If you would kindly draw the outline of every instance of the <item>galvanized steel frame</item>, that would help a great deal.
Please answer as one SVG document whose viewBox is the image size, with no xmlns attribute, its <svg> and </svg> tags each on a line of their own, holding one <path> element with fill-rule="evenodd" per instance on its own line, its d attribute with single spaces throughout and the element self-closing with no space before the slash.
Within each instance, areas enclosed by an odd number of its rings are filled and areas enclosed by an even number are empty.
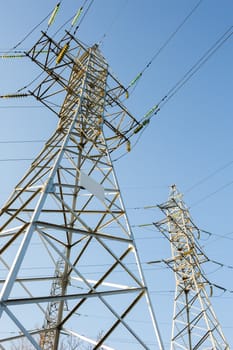
<svg viewBox="0 0 233 350">
<path fill-rule="evenodd" d="M 2 284 L 0 295 L 0 323 L 2 315 L 7 315 L 22 334 L 0 339 L 2 345 L 25 337 L 35 349 L 58 349 L 60 340 L 63 335 L 76 333 L 68 327 L 75 314 L 94 298 L 114 319 L 95 344 L 93 349 L 106 348 L 109 340 L 117 327 L 122 326 L 142 349 L 150 349 L 127 319 L 128 315 L 143 298 L 146 305 L 157 340 L 159 349 L 163 349 L 162 343 L 151 302 L 146 286 L 133 235 L 130 229 L 110 154 L 117 151 L 122 144 L 126 142 L 138 123 L 119 99 L 126 91 L 113 75 L 109 73 L 108 65 L 96 46 L 87 48 L 67 31 L 65 36 L 57 43 L 45 33 L 27 54 L 46 74 L 42 82 L 31 91 L 32 95 L 58 115 L 59 121 L 56 129 L 25 175 L 17 185 L 11 196 L 0 211 L 1 235 L 0 262 L 6 270 L 6 279 L 0 280 Z M 80 262 L 85 258 L 87 262 L 92 261 L 95 248 L 98 254 L 102 251 L 109 264 L 94 282 L 90 281 L 79 266 Z M 39 250 L 44 252 L 54 269 L 54 275 L 48 274 L 29 276 L 23 276 L 23 263 L 40 265 L 39 258 L 33 250 L 33 244 L 38 244 Z M 32 312 L 44 319 L 44 325 L 33 330 L 30 322 L 20 320 L 16 306 L 23 311 L 28 304 L 33 306 Z M 122 296 L 128 296 L 128 300 L 119 313 L 114 301 L 120 294 L 122 303 Z M 125 280 L 125 284 L 114 281 L 116 268 L 120 268 Z M 69 50 L 58 60 L 63 48 L 68 42 Z M 75 288 L 83 288 L 88 291 L 81 293 L 75 293 Z M 60 96 L 61 102 L 60 112 L 56 107 Z M 132 261 L 136 266 L 136 272 L 131 269 Z M 106 282 L 106 278 L 113 278 L 112 283 Z M 18 287 L 22 296 L 17 297 Z M 39 282 L 41 290 L 36 290 Z M 11 256 L 16 251 L 14 260 Z M 86 334 L 88 340 L 92 336 Z M 101 255 L 96 259 L 101 261 Z"/>
<path fill-rule="evenodd" d="M 216 316 L 206 289 L 210 287 L 208 281 L 205 277 L 201 264 L 209 260 L 208 259 L 198 243 L 199 234 L 199 230 L 192 220 L 188 209 L 184 204 L 181 193 L 179 193 L 175 185 L 172 185 L 171 192 L 168 201 L 158 206 L 166 216 L 166 218 L 154 224 L 170 242 L 172 255 L 172 258 L 164 261 L 174 272 L 176 284 L 172 327 L 171 350 L 178 350 L 182 349 L 186 350 L 201 349 L 229 350 L 229 346 L 222 331 L 220 324 Z"/>
</svg>

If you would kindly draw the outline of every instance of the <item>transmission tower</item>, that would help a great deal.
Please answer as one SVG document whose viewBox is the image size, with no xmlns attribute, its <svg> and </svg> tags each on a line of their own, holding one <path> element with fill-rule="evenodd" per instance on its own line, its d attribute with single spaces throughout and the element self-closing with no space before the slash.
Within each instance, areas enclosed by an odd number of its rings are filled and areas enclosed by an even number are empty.
<svg viewBox="0 0 233 350">
<path fill-rule="evenodd" d="M 169 200 L 165 203 L 158 206 L 166 216 L 166 218 L 154 224 L 165 236 L 170 242 L 171 246 L 172 258 L 164 261 L 174 272 L 176 284 L 172 329 L 171 350 L 177 350 L 182 349 L 189 350 L 206 349 L 217 350 L 230 349 L 226 341 L 212 306 L 206 288 L 210 286 L 202 270 L 201 264 L 208 260 L 198 243 L 199 231 L 191 219 L 189 212 L 182 199 L 182 194 L 178 192 L 175 185 L 172 185 Z"/>
<path fill-rule="evenodd" d="M 42 80 L 28 93 L 46 106 L 58 116 L 58 124 L 55 131 L 16 187 L 0 213 L 1 235 L 0 262 L 1 266 L 0 319 L 1 334 L 8 334 L 0 339 L 0 348 L 9 350 L 11 342 L 21 338 L 26 339 L 32 348 L 56 350 L 66 343 L 66 338 L 75 337 L 85 349 L 123 349 L 122 342 L 126 339 L 128 349 L 163 349 L 163 347 L 145 282 L 133 236 L 129 226 L 111 158 L 112 153 L 117 154 L 119 148 L 125 143 L 129 148 L 129 137 L 138 126 L 138 122 L 121 102 L 127 92 L 115 77 L 111 74 L 107 63 L 96 45 L 88 48 L 68 32 L 57 42 L 44 33 L 26 55 L 42 69 Z M 146 340 L 152 330 L 155 345 L 147 345 Z M 140 320 L 146 323 L 146 335 L 141 323 L 136 320 Z"/>
</svg>

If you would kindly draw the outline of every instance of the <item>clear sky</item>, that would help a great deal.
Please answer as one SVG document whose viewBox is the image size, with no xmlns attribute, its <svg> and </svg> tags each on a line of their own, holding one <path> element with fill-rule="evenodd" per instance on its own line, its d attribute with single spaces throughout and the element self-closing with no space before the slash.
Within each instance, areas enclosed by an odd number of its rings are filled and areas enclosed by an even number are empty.
<svg viewBox="0 0 233 350">
<path fill-rule="evenodd" d="M 233 81 L 232 59 L 233 55 L 232 35 L 184 86 L 177 92 L 151 121 L 132 151 L 114 163 L 130 222 L 133 227 L 136 241 L 165 345 L 168 350 L 173 306 L 174 275 L 162 265 L 147 265 L 146 261 L 170 258 L 170 244 L 151 226 L 138 227 L 143 224 L 150 224 L 160 219 L 161 215 L 157 209 L 144 208 L 167 201 L 170 185 L 174 183 L 184 195 L 184 199 L 197 226 L 211 234 L 202 233 L 200 242 L 209 258 L 232 267 L 233 229 L 232 201 L 233 193 L 232 95 Z M 198 2 L 197 0 L 94 0 L 77 33 L 78 38 L 91 45 L 102 40 L 101 49 L 113 71 L 126 87 L 158 51 Z M 233 2 L 229 0 L 202 0 L 196 10 L 144 73 L 126 103 L 133 115 L 139 119 L 169 91 L 199 59 L 233 24 Z M 56 117 L 32 100 L 0 99 L 0 204 L 4 202 L 43 144 L 39 141 L 46 140 L 56 125 Z M 1 4 L 0 19 L 0 50 L 2 55 L 13 47 L 54 8 L 56 1 L 9 0 Z M 216 288 L 211 300 L 230 346 L 233 347 L 233 268 L 207 263 L 205 269 L 209 280 L 229 290 L 224 293 Z M 38 71 L 28 59 L 0 59 L 0 95 L 14 93 L 34 79 Z M 82 4 L 81 0 L 63 0 L 60 11 L 51 30 L 51 35 L 73 15 Z M 46 30 L 46 24 L 42 24 L 15 50 L 28 50 L 40 35 L 40 30 Z M 34 141 L 24 143 L 17 141 Z M 122 154 L 126 151 L 123 145 Z"/>
</svg>

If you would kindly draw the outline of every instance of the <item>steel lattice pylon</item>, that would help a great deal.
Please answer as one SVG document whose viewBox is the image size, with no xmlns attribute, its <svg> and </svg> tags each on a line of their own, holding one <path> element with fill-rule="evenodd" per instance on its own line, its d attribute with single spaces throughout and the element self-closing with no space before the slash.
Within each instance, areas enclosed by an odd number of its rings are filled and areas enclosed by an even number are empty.
<svg viewBox="0 0 233 350">
<path fill-rule="evenodd" d="M 211 304 L 206 288 L 209 284 L 202 271 L 201 264 L 208 260 L 199 245 L 197 239 L 199 236 L 199 230 L 192 221 L 189 212 L 182 199 L 182 195 L 177 190 L 175 185 L 172 185 L 169 200 L 165 203 L 158 206 L 166 216 L 166 218 L 154 224 L 165 236 L 171 243 L 172 258 L 164 261 L 175 273 L 176 286 L 172 329 L 171 350 L 178 350 L 182 349 L 189 350 L 199 349 L 206 350 L 228 350 L 229 346 L 226 341 Z"/>
<path fill-rule="evenodd" d="M 110 155 L 126 142 L 138 123 L 121 102 L 120 97 L 127 92 L 118 81 L 109 71 L 108 66 L 97 46 L 87 48 L 67 31 L 65 35 L 58 43 L 43 33 L 38 41 L 27 54 L 44 72 L 43 81 L 29 92 L 59 116 L 59 122 L 55 131 L 20 182 L 16 186 L 12 194 L 1 210 L 0 215 L 1 232 L 0 261 L 1 269 L 0 316 L 1 334 L 10 330 L 11 334 L 0 339 L 0 348 L 9 350 L 11 342 L 24 337 L 32 349 L 69 349 L 66 340 L 70 336 L 78 338 L 83 348 L 87 349 L 122 349 L 118 342 L 122 337 L 127 339 L 127 349 L 136 349 L 163 348 L 139 260 L 133 236 L 129 226 Z M 153 330 L 155 345 L 146 345 L 145 333 L 140 323 L 135 322 L 138 318 L 147 323 L 147 333 Z M 56 108 L 62 100 L 60 111 Z"/>
</svg>

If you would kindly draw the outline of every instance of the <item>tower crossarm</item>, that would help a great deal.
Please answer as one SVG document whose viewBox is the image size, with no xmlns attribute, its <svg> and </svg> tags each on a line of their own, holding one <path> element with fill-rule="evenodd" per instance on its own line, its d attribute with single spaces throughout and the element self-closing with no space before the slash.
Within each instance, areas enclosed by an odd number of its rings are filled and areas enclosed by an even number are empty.
<svg viewBox="0 0 233 350">
<path fill-rule="evenodd" d="M 90 90 L 96 82 L 96 72 L 99 71 L 99 85 L 103 76 L 103 71 L 107 72 L 107 82 L 105 91 L 99 89 L 95 89 L 95 94 L 92 95 L 92 103 L 97 107 L 104 93 L 105 97 L 104 112 L 102 116 L 99 116 L 99 123 L 104 126 L 105 136 L 110 153 L 119 148 L 123 143 L 128 142 L 134 130 L 139 124 L 135 117 L 129 112 L 126 106 L 122 103 L 121 98 L 128 95 L 127 91 L 114 75 L 109 71 L 108 66 L 104 58 L 99 61 L 98 56 L 100 55 L 97 44 L 90 48 L 87 47 L 67 31 L 65 35 L 58 43 L 46 34 L 42 31 L 42 35 L 33 47 L 25 54 L 42 69 L 41 80 L 39 84 L 33 89 L 29 93 L 51 110 L 61 119 L 63 112 L 68 110 L 72 114 L 72 108 L 80 97 L 80 91 L 78 87 L 73 88 L 72 80 L 76 82 L 81 79 L 85 73 L 85 64 L 91 50 L 95 57 L 95 67 L 89 70 L 88 75 L 88 79 Z M 63 104 L 58 101 L 64 101 Z M 92 112 L 95 113 L 95 108 Z"/>
</svg>

